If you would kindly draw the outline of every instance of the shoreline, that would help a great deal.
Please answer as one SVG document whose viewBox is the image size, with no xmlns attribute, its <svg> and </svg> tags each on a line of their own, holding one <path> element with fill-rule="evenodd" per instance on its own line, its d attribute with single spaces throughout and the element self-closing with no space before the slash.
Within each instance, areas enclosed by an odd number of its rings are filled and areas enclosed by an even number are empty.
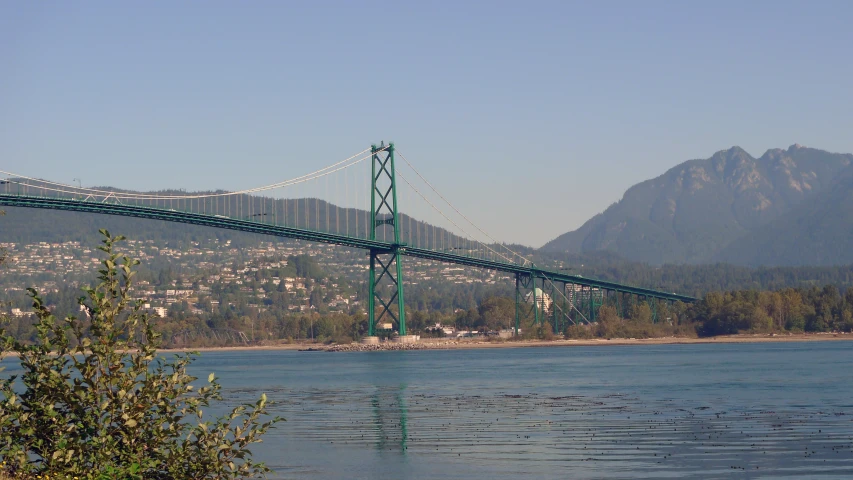
<svg viewBox="0 0 853 480">
<path fill-rule="evenodd" d="M 815 333 L 813 334 L 739 334 L 704 338 L 684 337 L 660 337 L 643 339 L 633 338 L 534 340 L 521 340 L 487 341 L 472 339 L 427 338 L 412 344 L 404 344 L 387 342 L 376 345 L 366 345 L 355 342 L 347 344 L 291 343 L 218 347 L 176 348 L 163 348 L 157 350 L 158 354 L 171 354 L 195 352 L 240 352 L 263 351 L 355 352 L 376 351 L 425 350 L 485 349 L 498 348 L 530 348 L 588 346 L 625 346 L 715 344 L 796 342 L 853 341 L 853 333 Z M 0 356 L 0 360 L 15 355 L 10 352 L 2 352 Z"/>
<path fill-rule="evenodd" d="M 681 337 L 662 337 L 642 339 L 634 338 L 588 339 L 530 340 L 510 341 L 487 341 L 472 339 L 454 339 L 440 338 L 422 339 L 419 343 L 403 344 L 386 342 L 378 345 L 365 345 L 355 342 L 346 344 L 294 343 L 267 345 L 159 349 L 158 353 L 212 352 L 223 351 L 270 351 L 279 350 L 347 352 L 360 351 L 413 350 L 455 349 L 510 348 L 528 348 L 617 345 L 621 346 L 644 345 L 687 345 L 694 344 L 798 342 L 833 341 L 853 341 L 853 333 L 817 333 L 813 334 L 741 334 L 703 338 Z"/>
</svg>

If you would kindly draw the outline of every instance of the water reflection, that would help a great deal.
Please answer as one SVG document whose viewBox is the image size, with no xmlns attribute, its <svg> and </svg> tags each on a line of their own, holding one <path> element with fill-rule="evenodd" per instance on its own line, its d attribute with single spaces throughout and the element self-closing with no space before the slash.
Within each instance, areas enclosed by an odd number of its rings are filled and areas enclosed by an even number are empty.
<svg viewBox="0 0 853 480">
<path fill-rule="evenodd" d="M 404 386 L 367 386 L 362 390 L 293 392 L 294 401 L 286 435 L 317 445 L 333 445 L 336 462 L 346 458 L 358 465 L 393 466 L 400 475 L 428 461 L 441 463 L 426 470 L 441 479 L 440 468 L 453 468 L 458 474 L 458 461 L 481 470 L 473 478 L 512 478 L 509 472 L 536 474 L 541 478 L 559 478 L 562 470 L 570 467 L 574 478 L 596 478 L 605 472 L 608 478 L 705 478 L 735 469 L 786 475 L 807 470 L 813 473 L 853 475 L 853 440 L 850 436 L 850 420 L 843 411 L 772 411 L 749 409 L 734 411 L 704 406 L 693 406 L 666 400 L 649 401 L 620 394 L 600 396 L 567 395 L 561 396 L 491 392 L 476 394 L 440 395 L 412 392 Z M 496 469 L 487 476 L 484 469 Z"/>
<path fill-rule="evenodd" d="M 256 397 L 261 389 L 278 402 L 273 413 L 287 417 L 287 423 L 271 432 L 259 456 L 279 472 L 271 478 L 461 478 L 494 480 L 516 478 L 722 478 L 738 471 L 747 478 L 802 478 L 807 475 L 828 478 L 853 478 L 853 405 L 853 372 L 848 368 L 853 350 L 832 345 L 654 347 L 650 348 L 530 349 L 466 352 L 397 352 L 405 355 L 314 355 L 279 353 L 237 361 L 223 355 L 217 372 L 228 366 L 225 384 L 242 385 L 227 392 L 228 401 L 237 404 Z M 270 367 L 265 375 L 246 381 L 246 367 L 265 361 Z M 823 367 L 818 377 L 810 366 L 815 360 Z M 497 370 L 501 375 L 470 375 Z"/>
<path fill-rule="evenodd" d="M 407 429 L 408 417 L 405 395 L 406 385 L 402 383 L 398 388 L 378 387 L 371 397 L 370 403 L 372 408 L 373 418 L 373 427 L 377 430 L 375 449 L 379 452 L 398 451 L 401 455 L 406 456 L 408 435 Z"/>
</svg>

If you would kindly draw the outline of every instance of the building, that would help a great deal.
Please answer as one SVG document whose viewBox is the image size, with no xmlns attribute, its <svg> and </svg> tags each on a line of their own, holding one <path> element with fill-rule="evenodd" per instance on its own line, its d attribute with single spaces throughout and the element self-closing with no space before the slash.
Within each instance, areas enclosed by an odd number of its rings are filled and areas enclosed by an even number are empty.
<svg viewBox="0 0 853 480">
<path fill-rule="evenodd" d="M 538 288 L 534 288 L 534 292 L 528 293 L 524 298 L 526 302 L 532 304 L 534 297 L 535 292 L 535 298 L 538 308 L 543 311 L 547 311 L 550 310 L 552 304 L 552 300 L 550 296 L 537 287 Z"/>
</svg>

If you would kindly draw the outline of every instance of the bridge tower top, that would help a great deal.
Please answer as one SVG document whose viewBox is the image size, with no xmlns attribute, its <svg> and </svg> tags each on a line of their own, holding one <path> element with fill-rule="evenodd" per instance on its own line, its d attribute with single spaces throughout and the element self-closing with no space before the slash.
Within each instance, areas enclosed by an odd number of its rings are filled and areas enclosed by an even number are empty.
<svg viewBox="0 0 853 480">
<path fill-rule="evenodd" d="M 387 225 L 393 227 L 394 244 L 400 244 L 400 237 L 397 195 L 397 188 L 394 158 L 395 149 L 393 141 L 386 146 L 383 141 L 379 146 L 371 145 L 372 160 L 371 199 L 371 221 L 370 240 L 376 240 L 377 230 Z"/>
</svg>

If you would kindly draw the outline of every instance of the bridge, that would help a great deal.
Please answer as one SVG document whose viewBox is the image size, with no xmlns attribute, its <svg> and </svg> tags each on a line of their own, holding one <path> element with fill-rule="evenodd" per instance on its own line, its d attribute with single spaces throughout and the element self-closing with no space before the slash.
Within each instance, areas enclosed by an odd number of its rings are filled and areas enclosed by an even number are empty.
<svg viewBox="0 0 853 480">
<path fill-rule="evenodd" d="M 595 279 L 537 266 L 529 258 L 496 241 L 457 209 L 391 144 L 383 143 L 307 175 L 264 186 L 240 191 L 139 193 L 114 189 L 87 188 L 25 176 L 1 170 L 7 177 L 0 181 L 0 206 L 58 210 L 115 215 L 190 224 L 336 245 L 365 250 L 369 255 L 368 284 L 368 336 L 374 336 L 386 316 L 396 328 L 400 336 L 407 336 L 402 260 L 404 256 L 506 273 L 515 277 L 515 333 L 518 334 L 520 310 L 530 307 L 536 325 L 550 318 L 556 332 L 562 325 L 595 323 L 600 305 L 610 304 L 622 311 L 641 302 L 648 304 L 654 320 L 662 303 L 696 301 L 693 297 Z M 423 222 L 401 212 L 398 201 L 401 189 L 398 178 L 407 186 L 406 194 L 418 197 L 451 226 L 445 228 Z M 397 155 L 410 170 L 407 177 L 398 171 Z M 442 210 L 436 197 L 451 209 Z M 350 173 L 364 168 L 362 175 Z"/>
</svg>

